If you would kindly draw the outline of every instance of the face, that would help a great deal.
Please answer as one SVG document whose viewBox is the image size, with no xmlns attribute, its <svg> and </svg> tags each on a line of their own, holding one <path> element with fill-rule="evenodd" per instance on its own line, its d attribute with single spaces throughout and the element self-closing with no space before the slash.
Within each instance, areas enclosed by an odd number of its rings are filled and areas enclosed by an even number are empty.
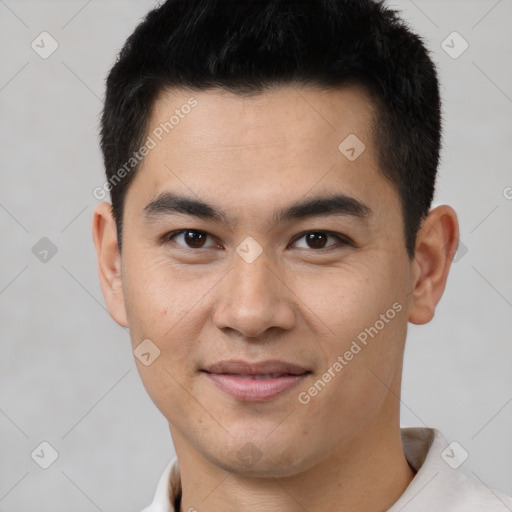
<svg viewBox="0 0 512 512">
<path fill-rule="evenodd" d="M 129 327 L 134 351 L 144 340 L 152 355 L 136 361 L 145 389 L 169 423 L 177 452 L 188 449 L 223 468 L 241 473 L 282 476 L 308 469 L 319 461 L 348 450 L 363 433 L 376 432 L 397 417 L 402 356 L 418 270 L 406 254 L 399 195 L 378 169 L 376 149 L 372 138 L 373 108 L 365 92 L 352 86 L 336 90 L 282 87 L 249 98 L 214 89 L 206 92 L 170 91 L 161 95 L 154 106 L 148 134 L 154 142 L 126 195 L 118 290 L 106 301 L 115 320 Z M 254 380 L 247 374 L 265 374 Z"/>
</svg>

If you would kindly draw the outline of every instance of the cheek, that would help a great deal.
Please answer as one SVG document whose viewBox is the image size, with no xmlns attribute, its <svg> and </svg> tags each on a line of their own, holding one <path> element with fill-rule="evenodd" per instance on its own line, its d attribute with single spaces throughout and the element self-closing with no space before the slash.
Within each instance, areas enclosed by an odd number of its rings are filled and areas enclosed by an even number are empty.
<svg viewBox="0 0 512 512">
<path fill-rule="evenodd" d="M 182 274 L 170 269 L 168 263 L 160 260 L 153 260 L 147 255 L 141 255 L 132 259 L 133 265 L 127 266 L 126 279 L 126 298 L 132 344 L 134 350 L 143 340 L 148 339 L 160 350 L 158 356 L 148 367 L 136 360 L 139 373 L 144 386 L 151 399 L 164 416 L 168 418 L 185 413 L 187 397 L 184 387 L 188 389 L 188 374 L 196 352 L 199 336 L 194 318 L 200 311 L 200 307 L 197 303 L 201 295 L 199 290 L 184 278 Z"/>
<path fill-rule="evenodd" d="M 156 259 L 149 254 L 139 253 L 132 253 L 124 268 L 123 277 L 125 300 L 130 323 L 130 330 L 142 335 L 151 333 L 160 340 L 173 325 L 186 315 L 193 305 L 194 292 L 180 274 L 170 269 L 168 263 L 161 258 Z"/>
<path fill-rule="evenodd" d="M 354 283 L 354 289 L 348 298 L 341 293 L 338 297 L 342 306 L 338 308 L 338 315 L 333 310 L 330 317 L 333 321 L 332 330 L 338 334 L 336 343 L 331 343 L 326 350 L 331 360 L 335 360 L 340 354 L 348 363 L 346 367 L 347 378 L 359 379 L 364 373 L 364 382 L 368 379 L 375 384 L 378 379 L 372 372 L 386 380 L 400 361 L 406 334 L 407 322 L 404 301 L 399 289 L 389 278 L 388 273 L 385 279 L 366 279 L 360 283 Z"/>
<path fill-rule="evenodd" d="M 348 439 L 373 418 L 378 416 L 388 396 L 399 396 L 399 388 L 395 389 L 396 377 L 400 371 L 406 320 L 404 313 L 393 314 L 395 310 L 391 309 L 389 322 L 382 327 L 380 323 L 375 328 L 375 321 L 369 327 L 345 328 L 340 324 L 338 332 L 342 333 L 336 342 L 324 343 L 327 362 L 309 388 L 298 390 L 307 393 L 301 397 L 309 399 L 309 403 L 297 407 L 304 407 L 312 431 L 320 430 L 324 431 L 324 439 Z M 365 339 L 364 344 L 359 339 Z"/>
<path fill-rule="evenodd" d="M 387 389 L 380 379 L 387 383 L 399 367 L 405 338 L 407 322 L 400 278 L 392 267 L 392 263 L 383 260 L 377 265 L 354 265 L 336 269 L 331 275 L 319 273 L 314 280 L 295 281 L 301 290 L 299 295 L 307 298 L 303 316 L 308 315 L 316 323 L 318 336 L 317 343 L 324 354 L 321 373 L 331 371 L 336 377 L 326 376 L 329 382 L 319 395 L 323 397 L 312 402 L 330 401 L 334 410 L 341 410 L 356 415 L 364 414 L 378 406 Z M 319 406 L 317 413 L 321 418 L 323 408 Z M 336 362 L 341 363 L 334 368 Z"/>
<path fill-rule="evenodd" d="M 379 315 L 386 312 L 399 297 L 397 283 L 390 273 L 390 269 L 385 268 L 383 262 L 372 265 L 361 261 L 353 263 L 346 263 L 334 268 L 320 268 L 316 271 L 305 274 L 297 274 L 292 287 L 295 293 L 300 297 L 304 316 L 314 318 L 322 332 L 326 331 L 325 340 L 329 338 L 337 344 L 351 340 L 367 327 L 371 326 L 379 319 Z"/>
</svg>

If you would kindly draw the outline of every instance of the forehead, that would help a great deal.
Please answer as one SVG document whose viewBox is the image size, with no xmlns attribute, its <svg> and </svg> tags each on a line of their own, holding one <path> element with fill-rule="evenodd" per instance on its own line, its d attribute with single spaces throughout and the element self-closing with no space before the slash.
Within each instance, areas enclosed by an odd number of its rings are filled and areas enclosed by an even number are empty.
<svg viewBox="0 0 512 512">
<path fill-rule="evenodd" d="M 276 86 L 257 94 L 245 95 L 237 94 L 221 89 L 214 89 L 198 92 L 174 89 L 162 92 L 154 102 L 149 128 L 156 129 L 170 119 L 169 113 L 192 110 L 181 118 L 167 135 L 178 143 L 183 142 L 181 135 L 186 136 L 188 127 L 193 129 L 195 137 L 186 141 L 189 151 L 210 152 L 226 151 L 232 154 L 253 149 L 256 154 L 261 149 L 257 146 L 282 146 L 291 149 L 309 150 L 315 148 L 339 156 L 338 145 L 347 134 L 356 132 L 360 138 L 371 146 L 370 134 L 373 123 L 374 106 L 362 87 L 347 86 L 329 90 L 313 87 Z M 185 108 L 187 104 L 195 100 L 198 104 L 192 109 Z M 188 118 L 194 122 L 182 122 Z M 269 151 L 260 151 L 265 155 Z"/>
<path fill-rule="evenodd" d="M 151 200 L 163 191 L 175 189 L 188 194 L 196 194 L 204 199 L 228 201 L 243 196 L 248 198 L 247 207 L 288 199 L 296 199 L 305 195 L 337 191 L 363 200 L 367 203 L 380 203 L 398 200 L 394 190 L 380 172 L 372 132 L 375 108 L 364 89 L 352 86 L 328 90 L 311 87 L 280 86 L 249 96 L 216 89 L 199 92 L 173 89 L 162 92 L 154 103 L 147 132 L 155 145 L 147 155 L 128 193 Z"/>
</svg>

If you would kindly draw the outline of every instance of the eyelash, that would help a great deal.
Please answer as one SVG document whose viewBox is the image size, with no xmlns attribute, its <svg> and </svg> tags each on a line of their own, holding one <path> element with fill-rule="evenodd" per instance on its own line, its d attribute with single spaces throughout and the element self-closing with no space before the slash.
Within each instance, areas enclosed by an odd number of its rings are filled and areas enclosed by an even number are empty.
<svg viewBox="0 0 512 512">
<path fill-rule="evenodd" d="M 297 235 L 291 242 L 295 243 L 306 235 L 312 233 L 322 234 L 336 238 L 341 242 L 342 246 L 355 246 L 353 242 L 347 237 L 338 233 L 322 230 L 308 230 L 310 231 L 305 231 Z M 164 244 L 168 243 L 178 236 L 188 232 L 203 234 L 211 237 L 212 235 L 204 231 L 195 229 L 181 229 L 181 230 L 170 232 L 163 236 L 161 240 Z M 319 249 L 308 248 L 315 252 L 319 252 L 332 250 L 336 248 L 336 244 L 335 244 Z M 189 249 L 197 252 L 211 248 L 209 247 L 192 248 L 177 244 L 180 248 L 185 250 Z"/>
</svg>

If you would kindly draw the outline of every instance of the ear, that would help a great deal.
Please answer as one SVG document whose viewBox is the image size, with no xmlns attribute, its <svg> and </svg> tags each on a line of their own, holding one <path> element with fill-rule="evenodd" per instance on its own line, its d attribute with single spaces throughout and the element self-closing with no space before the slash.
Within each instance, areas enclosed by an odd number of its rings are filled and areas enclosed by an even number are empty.
<svg viewBox="0 0 512 512">
<path fill-rule="evenodd" d="M 112 212 L 111 204 L 103 202 L 95 207 L 93 218 L 92 233 L 97 255 L 98 268 L 100 283 L 108 310 L 112 318 L 120 325 L 124 327 L 128 327 L 122 285 L 121 262 L 121 256 L 118 248 L 116 227 Z"/>
<path fill-rule="evenodd" d="M 459 237 L 459 227 L 456 213 L 450 206 L 442 205 L 430 211 L 428 216 L 424 220 L 417 235 L 414 264 L 414 278 L 412 296 L 408 319 L 412 324 L 427 324 L 434 316 L 436 306 L 444 291 L 450 267 L 458 247 Z"/>
</svg>

